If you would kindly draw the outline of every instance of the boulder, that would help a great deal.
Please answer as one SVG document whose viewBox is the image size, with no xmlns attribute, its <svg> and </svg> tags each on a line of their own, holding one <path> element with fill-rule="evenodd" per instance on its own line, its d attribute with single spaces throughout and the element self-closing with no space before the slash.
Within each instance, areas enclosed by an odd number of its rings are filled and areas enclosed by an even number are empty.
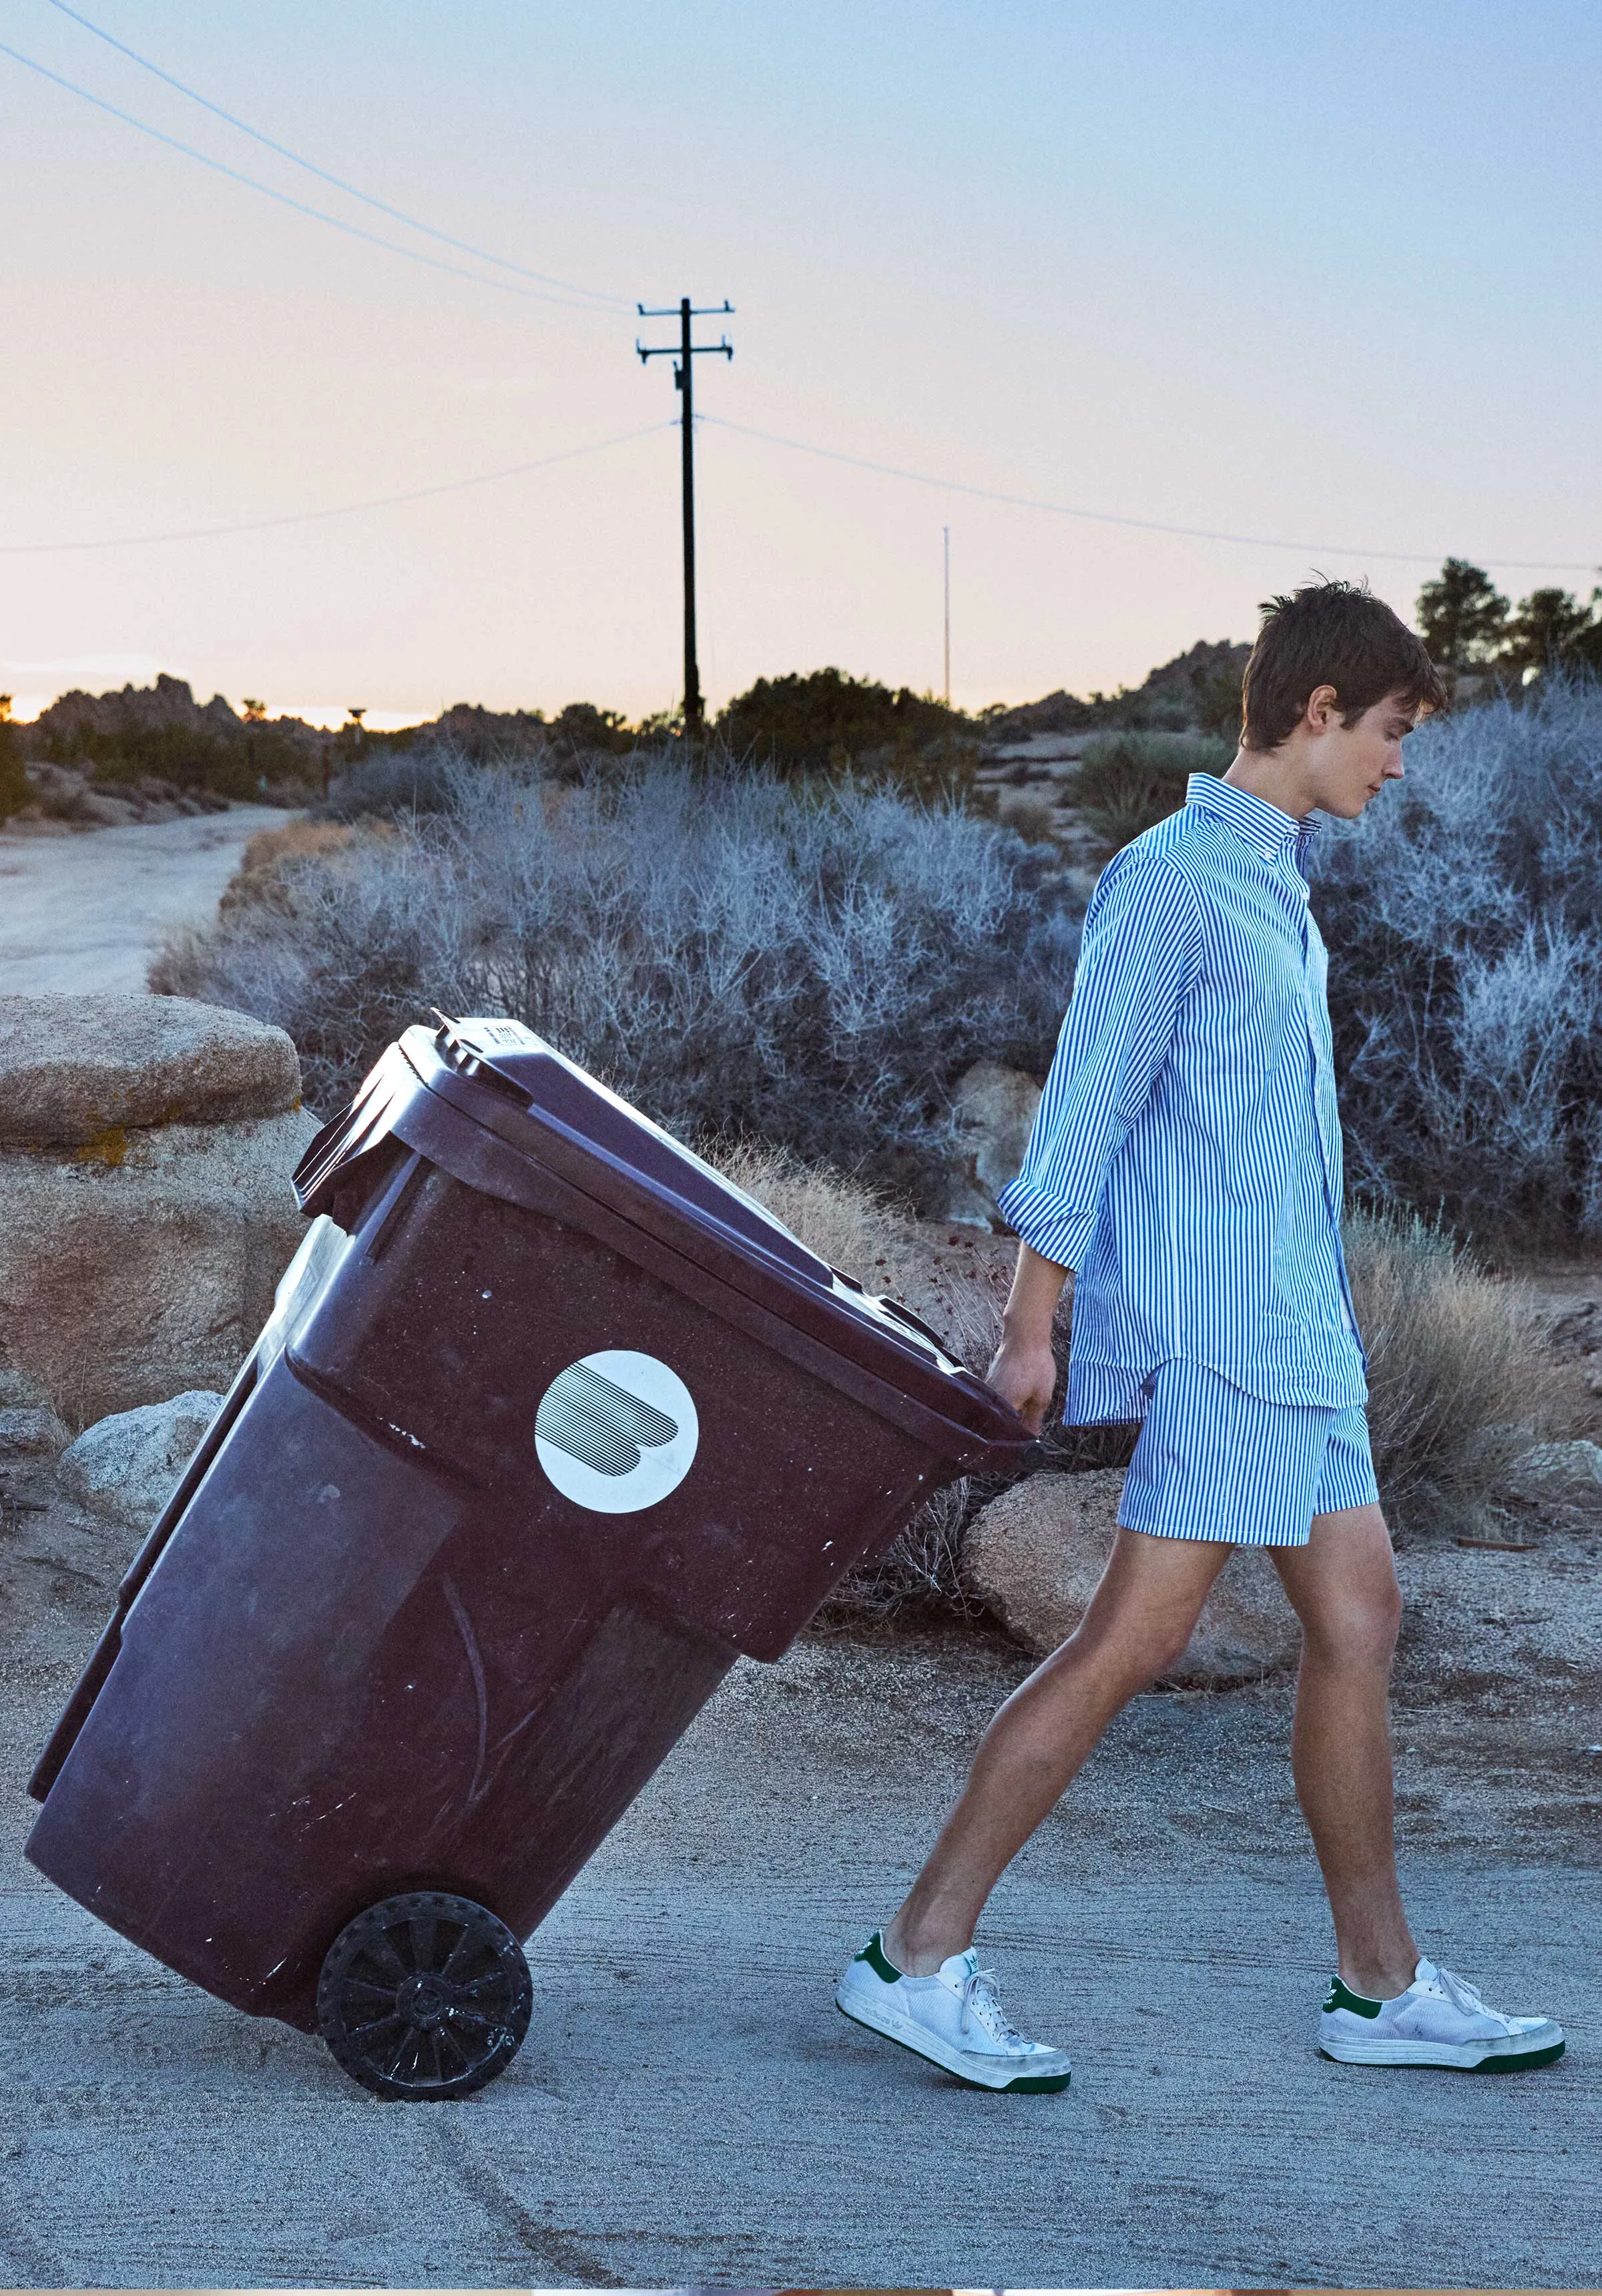
<svg viewBox="0 0 1602 2296">
<path fill-rule="evenodd" d="M 988 1226 L 998 1218 L 997 1196 L 1019 1171 L 1041 1092 L 1041 1086 L 1028 1073 L 990 1062 L 980 1062 L 970 1068 L 958 1081 L 953 1103 L 960 1140 L 948 1218 Z"/>
<path fill-rule="evenodd" d="M 253 1020 L 178 998 L 111 996 L 0 997 L 0 1371 L 31 1382 L 30 1397 L 11 1407 L 45 1409 L 77 1427 L 185 1390 L 226 1389 L 270 1310 L 275 1285 L 304 1232 L 290 1177 L 316 1125 L 300 1106 L 298 1060 L 288 1037 Z M 41 1421 L 35 1439 L 54 1437 Z"/>
<path fill-rule="evenodd" d="M 1547 1443 L 1534 1447 L 1513 1462 L 1505 1478 L 1508 1494 L 1532 1507 L 1551 1504 L 1602 1505 L 1602 1447 L 1589 1439 Z"/>
<path fill-rule="evenodd" d="M 274 1116 L 299 1107 L 299 1064 L 293 1044 L 284 1032 L 246 1015 L 178 997 L 127 995 L 0 996 L 0 1146 L 85 1147 L 131 1128 L 150 1128 L 178 1121 L 216 1123 Z"/>
<path fill-rule="evenodd" d="M 1121 1470 L 1075 1475 L 1040 1473 L 1014 1486 L 982 1511 L 967 1530 L 963 1562 L 965 1579 L 1014 1637 L 1039 1656 L 1053 1651 L 1079 1626 L 1113 1546 L 1123 1481 Z M 1239 1548 L 1231 1557 L 1204 1608 L 1184 1657 L 1162 1679 L 1177 1686 L 1228 1687 L 1285 1670 L 1296 1661 L 1300 1628 L 1271 1564 L 1261 1552 Z"/>
<path fill-rule="evenodd" d="M 92 1510 L 143 1534 L 153 1524 L 223 1400 L 220 1393 L 191 1390 L 167 1401 L 110 1415 L 86 1430 L 62 1456 L 57 1472 L 63 1488 Z"/>
</svg>

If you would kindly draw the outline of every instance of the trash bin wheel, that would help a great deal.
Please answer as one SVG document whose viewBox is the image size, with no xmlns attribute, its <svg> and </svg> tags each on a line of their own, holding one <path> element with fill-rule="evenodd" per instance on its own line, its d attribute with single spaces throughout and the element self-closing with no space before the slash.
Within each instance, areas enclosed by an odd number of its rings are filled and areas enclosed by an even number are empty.
<svg viewBox="0 0 1602 2296">
<path fill-rule="evenodd" d="M 494 1914 L 469 1898 L 440 1892 L 415 1892 L 380 1901 L 356 1916 L 338 1935 L 323 1963 L 316 1999 L 321 2030 L 334 2058 L 357 2082 L 382 2099 L 402 2101 L 444 2100 L 465 2095 L 495 2079 L 514 2058 L 530 2024 L 533 1987 L 519 1940 Z"/>
</svg>

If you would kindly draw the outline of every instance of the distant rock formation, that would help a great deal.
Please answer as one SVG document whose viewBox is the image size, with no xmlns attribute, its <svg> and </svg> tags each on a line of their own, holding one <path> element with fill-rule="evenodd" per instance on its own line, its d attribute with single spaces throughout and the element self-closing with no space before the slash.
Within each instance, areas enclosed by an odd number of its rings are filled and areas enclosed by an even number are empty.
<svg viewBox="0 0 1602 2296">
<path fill-rule="evenodd" d="M 988 736 L 996 741 L 1017 740 L 1031 733 L 1064 734 L 1092 731 L 1102 726 L 1137 718 L 1146 710 L 1168 709 L 1195 718 L 1201 685 L 1224 670 L 1242 672 L 1252 651 L 1247 644 L 1227 641 L 1199 641 L 1182 654 L 1152 670 L 1138 687 L 1121 690 L 1117 695 L 1081 698 L 1060 689 L 1034 702 L 991 714 L 985 721 Z"/>
<path fill-rule="evenodd" d="M 77 688 L 62 695 L 24 730 L 42 742 L 53 734 L 70 737 L 87 733 L 110 736 L 127 732 L 175 726 L 218 737 L 242 739 L 246 730 L 244 722 L 220 693 L 203 706 L 197 703 L 188 682 L 160 673 L 151 688 L 132 685 L 95 696 Z"/>
</svg>

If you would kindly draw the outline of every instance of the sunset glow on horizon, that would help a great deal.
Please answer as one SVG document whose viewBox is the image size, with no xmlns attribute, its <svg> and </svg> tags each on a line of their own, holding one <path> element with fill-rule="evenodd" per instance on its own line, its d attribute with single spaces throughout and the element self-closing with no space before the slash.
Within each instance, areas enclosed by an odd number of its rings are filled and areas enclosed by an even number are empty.
<svg viewBox="0 0 1602 2296">
<path fill-rule="evenodd" d="M 1552 582 L 1589 596 L 1602 545 L 1595 422 L 1601 18 L 1575 0 L 1486 7 L 1082 5 L 735 7 L 731 0 L 458 11 L 290 0 L 248 16 L 183 0 L 100 0 L 93 21 L 272 139 L 447 236 L 430 239 L 253 141 L 41 0 L 17 0 L 5 37 L 38 67 L 283 195 L 269 200 L 0 54 L 0 119 L 10 196 L 0 682 L 26 718 L 67 688 L 147 685 L 158 672 L 329 724 L 362 704 L 373 727 L 415 722 L 461 701 L 554 711 L 579 698 L 637 717 L 672 704 L 679 684 L 678 445 L 670 363 L 634 355 L 672 332 L 632 304 L 731 300 L 734 359 L 696 365 L 702 677 L 714 707 L 757 676 L 823 666 L 940 690 L 942 527 L 951 530 L 953 698 L 966 707 L 1129 684 L 1199 638 L 1251 637 L 1260 601 L 1319 571 L 1368 578 L 1404 612 L 1445 554 L 1475 558 L 1511 596 Z M 579 283 L 546 301 L 512 263 Z"/>
</svg>

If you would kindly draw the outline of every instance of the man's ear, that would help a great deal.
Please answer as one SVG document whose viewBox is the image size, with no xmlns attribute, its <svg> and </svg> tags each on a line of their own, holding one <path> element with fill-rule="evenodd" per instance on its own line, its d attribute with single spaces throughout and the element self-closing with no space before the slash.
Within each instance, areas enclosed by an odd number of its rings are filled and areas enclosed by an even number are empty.
<svg viewBox="0 0 1602 2296">
<path fill-rule="evenodd" d="M 1337 712 L 1337 690 L 1327 683 L 1315 687 L 1310 696 L 1304 709 L 1302 723 L 1304 729 L 1314 734 L 1322 734 L 1327 731 Z"/>
</svg>

